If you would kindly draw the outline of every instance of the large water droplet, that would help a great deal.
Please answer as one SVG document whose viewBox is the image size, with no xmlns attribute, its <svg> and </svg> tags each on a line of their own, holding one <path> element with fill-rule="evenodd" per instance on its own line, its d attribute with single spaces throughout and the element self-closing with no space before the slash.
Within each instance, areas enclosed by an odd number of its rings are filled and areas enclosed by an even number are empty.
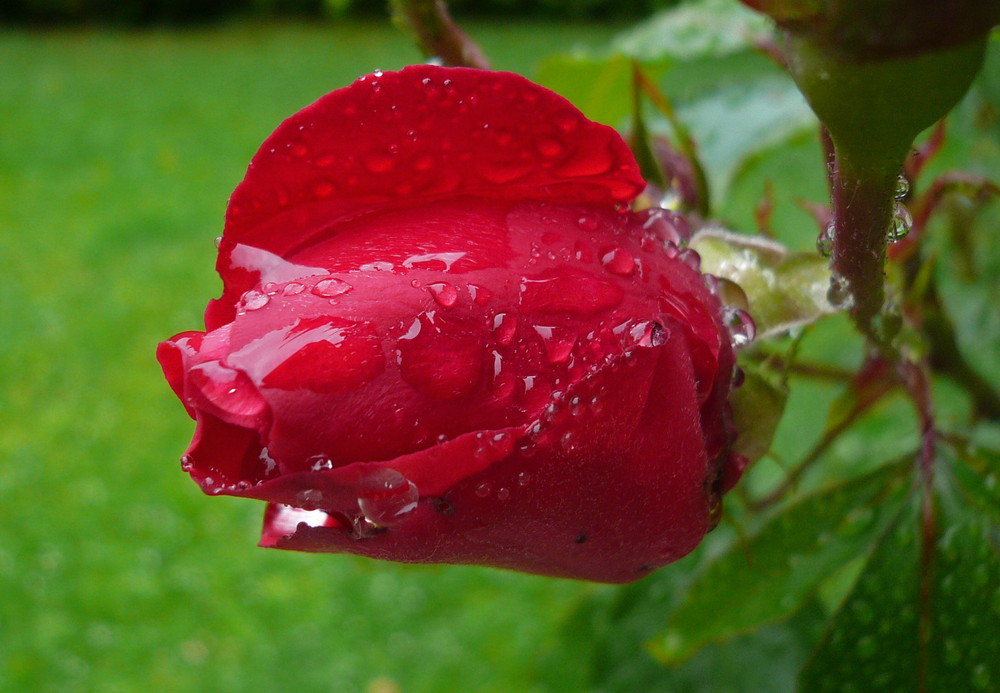
<svg viewBox="0 0 1000 693">
<path fill-rule="evenodd" d="M 700 272 L 701 257 L 696 251 L 690 248 L 683 248 L 676 255 L 677 259 L 686 265 L 691 269 Z"/>
<path fill-rule="evenodd" d="M 726 327 L 730 334 L 731 343 L 734 348 L 739 349 L 747 346 L 755 339 L 756 333 L 756 326 L 751 316 L 745 311 L 741 309 L 730 307 L 726 307 L 723 311 L 723 319 Z"/>
<path fill-rule="evenodd" d="M 298 507 L 304 510 L 315 510 L 319 509 L 324 499 L 324 495 L 320 490 L 314 489 L 308 489 L 299 492 L 296 496 L 295 500 Z"/>
<path fill-rule="evenodd" d="M 533 277 L 525 277 L 520 286 L 520 305 L 524 311 L 553 312 L 563 312 L 581 315 L 588 315 L 619 305 L 623 296 L 623 290 L 613 281 L 598 277 L 586 271 L 565 267 L 557 267 Z"/>
<path fill-rule="evenodd" d="M 834 240 L 836 231 L 834 222 L 831 221 L 823 230 L 818 237 L 816 243 L 817 251 L 824 257 L 831 257 L 834 247 Z"/>
<path fill-rule="evenodd" d="M 406 520 L 417 508 L 419 499 L 419 491 L 416 485 L 399 472 L 390 468 L 381 468 L 364 477 L 357 487 L 357 498 L 358 506 L 367 521 L 379 527 L 390 527 L 397 526 Z"/>
<path fill-rule="evenodd" d="M 831 306 L 839 310 L 849 310 L 853 305 L 854 301 L 853 296 L 850 291 L 850 284 L 849 280 L 841 275 L 835 274 L 830 278 L 830 285 L 827 292 L 827 299 Z"/>
<path fill-rule="evenodd" d="M 569 357 L 576 343 L 576 337 L 570 330 L 554 326 L 534 325 L 533 329 L 541 339 L 545 349 L 547 361 L 552 364 L 558 364 L 565 363 Z"/>
<path fill-rule="evenodd" d="M 895 200 L 902 200 L 909 194 L 910 188 L 910 184 L 906 176 L 902 173 L 898 176 L 894 194 Z"/>
<path fill-rule="evenodd" d="M 306 461 L 312 471 L 320 471 L 332 469 L 334 465 L 333 461 L 328 457 L 324 455 L 316 455 L 309 458 Z"/>
<path fill-rule="evenodd" d="M 640 320 L 629 323 L 623 333 L 624 347 L 629 348 L 635 346 L 650 348 L 662 346 L 669 337 L 669 331 L 657 321 L 651 320 Z"/>
<path fill-rule="evenodd" d="M 631 253 L 619 246 L 610 246 L 602 249 L 600 256 L 602 266 L 608 271 L 614 274 L 626 276 L 631 275 L 635 270 L 635 261 Z"/>
<path fill-rule="evenodd" d="M 439 319 L 436 322 L 431 312 L 419 314 L 418 319 L 398 341 L 400 371 L 404 380 L 424 394 L 435 399 L 447 399 L 467 395 L 477 388 L 482 376 L 484 353 L 481 336 L 466 331 L 460 327 Z M 447 354 L 448 358 L 442 358 L 442 354 Z"/>
<path fill-rule="evenodd" d="M 560 445 L 565 452 L 572 453 L 579 449 L 580 445 L 580 435 L 574 431 L 568 431 L 561 436 L 560 441 Z"/>
<path fill-rule="evenodd" d="M 245 311 L 253 311 L 264 307 L 269 303 L 270 298 L 266 293 L 252 289 L 243 294 L 241 301 L 241 308 Z"/>
<path fill-rule="evenodd" d="M 457 303 L 459 294 L 457 289 L 451 284 L 444 282 L 428 284 L 426 288 L 430 291 L 435 301 L 440 305 L 447 308 L 453 306 Z"/>
<path fill-rule="evenodd" d="M 890 225 L 888 236 L 889 242 L 896 242 L 905 238 L 909 233 L 912 228 L 913 222 L 912 216 L 908 208 L 902 202 L 896 201 L 894 205 L 893 216 Z"/>
<path fill-rule="evenodd" d="M 352 290 L 352 286 L 346 282 L 336 278 L 327 278 L 318 281 L 312 289 L 312 293 L 318 296 L 323 297 L 330 298 L 344 294 Z"/>
</svg>

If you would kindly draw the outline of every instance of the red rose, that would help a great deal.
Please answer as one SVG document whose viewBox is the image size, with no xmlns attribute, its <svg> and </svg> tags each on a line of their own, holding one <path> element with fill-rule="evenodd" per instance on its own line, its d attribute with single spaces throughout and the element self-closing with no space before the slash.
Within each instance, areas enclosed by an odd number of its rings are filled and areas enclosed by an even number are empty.
<svg viewBox="0 0 1000 693">
<path fill-rule="evenodd" d="M 627 206 L 644 186 L 634 159 L 615 131 L 587 120 L 564 99 L 513 74 L 418 65 L 396 73 L 375 73 L 326 96 L 284 122 L 260 149 L 231 199 L 217 261 L 225 292 L 207 307 L 205 332 L 185 332 L 160 345 L 158 356 L 168 380 L 198 425 L 183 465 L 205 492 L 268 500 L 261 545 L 296 550 L 351 553 L 406 562 L 469 563 L 608 582 L 628 582 L 691 551 L 710 527 L 721 493 L 740 473 L 728 451 L 728 393 L 735 360 L 719 303 L 697 270 L 697 254 L 681 248 L 687 224 L 667 210 L 628 213 Z"/>
</svg>

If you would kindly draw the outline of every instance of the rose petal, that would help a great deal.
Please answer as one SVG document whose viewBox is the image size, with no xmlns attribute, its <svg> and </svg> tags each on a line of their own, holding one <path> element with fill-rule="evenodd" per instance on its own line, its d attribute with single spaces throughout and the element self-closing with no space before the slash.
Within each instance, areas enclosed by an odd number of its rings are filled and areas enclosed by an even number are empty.
<svg viewBox="0 0 1000 693">
<path fill-rule="evenodd" d="M 263 144 L 230 201 L 218 264 L 219 273 L 229 273 L 235 244 L 249 245 L 285 257 L 297 248 L 340 230 L 332 228 L 340 221 L 373 209 L 383 210 L 438 198 L 468 196 L 514 200 L 542 200 L 555 203 L 629 204 L 645 186 L 631 152 L 614 130 L 588 120 L 565 99 L 512 73 L 420 65 L 364 77 L 350 86 L 330 93 L 285 121 Z M 217 324 L 230 313 L 214 304 L 211 323 Z M 239 294 L 252 284 L 252 280 L 236 281 Z M 228 294 L 226 303 L 235 302 L 236 294 Z"/>
</svg>

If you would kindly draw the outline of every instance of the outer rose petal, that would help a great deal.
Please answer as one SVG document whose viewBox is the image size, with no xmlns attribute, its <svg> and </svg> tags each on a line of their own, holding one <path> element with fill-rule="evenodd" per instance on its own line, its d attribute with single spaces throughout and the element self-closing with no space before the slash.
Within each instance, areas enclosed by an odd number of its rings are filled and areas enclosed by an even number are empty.
<svg viewBox="0 0 1000 693">
<path fill-rule="evenodd" d="M 337 222 L 361 213 L 445 197 L 467 196 L 566 203 L 622 204 L 631 202 L 645 186 L 631 152 L 613 129 L 589 121 L 565 99 L 512 73 L 421 65 L 362 77 L 351 86 L 330 93 L 285 121 L 263 144 L 230 200 L 217 268 L 227 281 L 227 293 L 209 309 L 210 328 L 232 319 L 234 299 L 253 285 L 252 277 L 230 278 L 230 254 L 237 243 L 261 248 L 281 256 L 338 231 L 331 227 Z"/>
<path fill-rule="evenodd" d="M 616 133 L 586 120 L 564 100 L 514 75 L 424 66 L 364 79 L 324 98 L 284 123 L 262 148 L 231 202 L 219 263 L 226 291 L 206 312 L 207 333 L 185 333 L 162 345 L 159 355 L 169 381 L 199 425 L 185 465 L 206 491 L 269 501 L 261 545 L 302 550 L 346 552 L 401 561 L 470 563 L 610 582 L 629 581 L 690 551 L 710 527 L 720 493 L 739 476 L 739 461 L 729 459 L 728 395 L 734 358 L 716 299 L 672 243 L 684 222 L 664 210 L 624 215 L 617 209 L 642 187 L 634 160 Z M 519 105 L 532 104 L 530 119 Z"/>
</svg>

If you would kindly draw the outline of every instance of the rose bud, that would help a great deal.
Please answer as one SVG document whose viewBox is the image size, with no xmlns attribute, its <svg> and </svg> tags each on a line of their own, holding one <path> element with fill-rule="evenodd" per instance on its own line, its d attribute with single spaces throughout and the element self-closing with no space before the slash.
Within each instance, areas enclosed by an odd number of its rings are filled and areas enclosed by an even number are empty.
<svg viewBox="0 0 1000 693">
<path fill-rule="evenodd" d="M 225 289 L 206 309 L 206 332 L 185 332 L 159 345 L 158 357 L 168 380 L 198 425 L 182 465 L 205 492 L 267 500 L 261 546 L 316 552 L 343 552 L 404 562 L 473 564 L 606 582 L 628 582 L 693 550 L 716 518 L 721 495 L 739 476 L 742 459 L 727 450 L 733 436 L 727 400 L 735 364 L 724 308 L 698 270 L 698 254 L 684 248 L 686 221 L 666 210 L 627 211 L 644 184 L 632 155 L 613 129 L 589 121 L 567 101 L 515 74 L 417 65 L 396 73 L 375 73 L 324 97 L 284 122 L 260 149 L 230 201 L 217 264 Z"/>
</svg>

